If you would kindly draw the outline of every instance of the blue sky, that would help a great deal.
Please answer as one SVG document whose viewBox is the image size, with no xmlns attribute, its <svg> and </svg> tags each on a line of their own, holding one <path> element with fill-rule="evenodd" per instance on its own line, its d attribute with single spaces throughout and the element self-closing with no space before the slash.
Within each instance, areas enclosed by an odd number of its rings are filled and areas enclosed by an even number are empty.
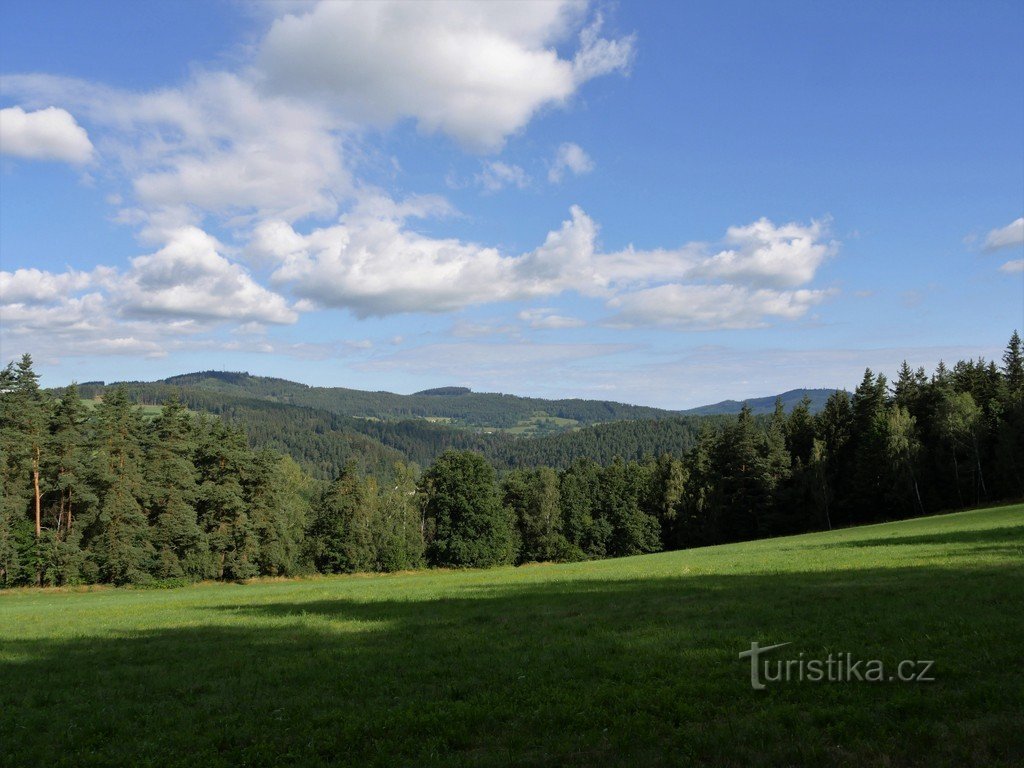
<svg viewBox="0 0 1024 768">
<path fill-rule="evenodd" d="M 447 384 L 532 395 L 596 397 L 679 408 L 807 386 L 853 386 L 866 365 L 892 373 L 903 358 L 926 367 L 967 356 L 998 357 L 1013 328 L 1024 328 L 1024 11 L 1020 3 L 708 3 L 704 4 L 183 2 L 5 2 L 0 35 L 0 340 L 5 360 L 32 351 L 48 385 L 96 379 L 151 379 L 199 369 L 245 370 L 317 384 L 406 392 Z"/>
</svg>

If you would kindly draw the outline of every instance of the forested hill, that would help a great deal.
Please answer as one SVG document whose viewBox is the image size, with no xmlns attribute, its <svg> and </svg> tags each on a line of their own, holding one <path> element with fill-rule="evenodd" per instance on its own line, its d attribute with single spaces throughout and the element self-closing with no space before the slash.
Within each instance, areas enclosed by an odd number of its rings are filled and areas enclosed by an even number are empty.
<svg viewBox="0 0 1024 768">
<path fill-rule="evenodd" d="M 410 395 L 308 386 L 283 379 L 252 376 L 247 373 L 211 371 L 176 376 L 157 382 L 128 382 L 122 384 L 130 401 L 155 407 L 175 395 L 192 411 L 211 413 L 243 428 L 255 448 L 269 448 L 289 454 L 316 478 L 333 479 L 353 458 L 365 473 L 388 478 L 398 462 L 413 462 L 425 467 L 446 449 L 471 450 L 484 454 L 499 470 L 543 466 L 565 468 L 579 458 L 589 458 L 604 464 L 617 457 L 628 461 L 666 454 L 681 456 L 695 445 L 701 426 L 713 412 L 710 408 L 689 414 L 612 402 L 580 400 L 550 400 L 474 392 L 462 387 L 445 387 Z M 116 385 L 91 382 L 79 386 L 80 395 L 87 400 L 99 399 Z M 805 390 L 794 390 L 783 401 L 789 411 Z M 812 397 L 812 412 L 818 390 L 806 390 Z"/>
<path fill-rule="evenodd" d="M 206 371 L 167 378 L 162 383 L 183 387 L 192 387 L 322 409 L 344 416 L 390 420 L 417 418 L 445 420 L 459 426 L 498 429 L 510 429 L 526 426 L 534 419 L 545 418 L 561 421 L 561 428 L 624 420 L 672 418 L 679 413 L 651 407 L 630 405 L 616 402 L 578 399 L 549 400 L 496 393 L 477 393 L 463 387 L 445 387 L 409 395 L 381 391 L 372 392 L 339 387 L 314 387 L 282 379 L 254 376 L 244 373 Z"/>
<path fill-rule="evenodd" d="M 499 470 L 546 465 L 563 468 L 579 458 L 588 457 L 605 464 L 617 456 L 627 460 L 666 454 L 681 455 L 694 445 L 706 417 L 684 416 L 656 420 L 644 419 L 596 425 L 558 434 L 526 438 L 502 432 L 462 429 L 421 419 L 384 420 L 347 417 L 322 409 L 239 395 L 222 390 L 157 382 L 136 382 L 120 385 L 131 402 L 155 406 L 176 395 L 189 410 L 213 414 L 244 429 L 253 447 L 274 449 L 288 454 L 319 479 L 334 479 L 349 460 L 356 460 L 363 472 L 380 477 L 389 477 L 397 462 L 413 462 L 425 467 L 446 449 L 473 450 L 486 455 Z M 117 387 L 97 382 L 80 385 L 79 394 L 87 400 L 96 400 Z"/>
<path fill-rule="evenodd" d="M 754 415 L 770 414 L 774 411 L 776 400 L 781 400 L 785 410 L 789 412 L 806 397 L 810 400 L 809 409 L 811 413 L 817 413 L 821 411 L 830 397 L 836 389 L 796 389 L 772 396 L 749 399 L 745 401 L 729 400 L 685 410 L 683 413 L 690 415 L 731 415 L 739 414 L 745 403 Z"/>
</svg>

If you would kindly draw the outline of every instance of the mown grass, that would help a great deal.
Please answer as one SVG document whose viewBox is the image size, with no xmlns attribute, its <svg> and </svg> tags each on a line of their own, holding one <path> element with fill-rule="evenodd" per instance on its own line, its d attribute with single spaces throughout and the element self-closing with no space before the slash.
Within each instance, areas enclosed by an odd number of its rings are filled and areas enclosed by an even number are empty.
<svg viewBox="0 0 1024 768">
<path fill-rule="evenodd" d="M 169 590 L 23 590 L 0 594 L 0 765 L 381 765 L 688 765 L 1007 766 L 1024 764 L 1024 505 L 825 533 L 601 562 L 502 569 L 203 585 Z M 778 656 L 818 658 L 843 651 L 893 667 L 901 659 L 934 659 L 934 683 L 792 682 L 751 690 L 748 662 L 737 657 L 752 642 L 793 643 Z"/>
</svg>

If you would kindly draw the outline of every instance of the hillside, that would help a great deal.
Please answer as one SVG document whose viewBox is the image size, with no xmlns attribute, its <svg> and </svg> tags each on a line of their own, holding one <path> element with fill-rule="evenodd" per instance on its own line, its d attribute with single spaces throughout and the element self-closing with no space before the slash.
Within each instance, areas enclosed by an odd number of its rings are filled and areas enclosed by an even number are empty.
<svg viewBox="0 0 1024 768">
<path fill-rule="evenodd" d="M 285 451 L 321 480 L 335 477 L 348 460 L 355 460 L 365 472 L 388 478 L 399 460 L 426 466 L 446 449 L 470 449 L 485 454 L 499 470 L 546 465 L 561 469 L 584 456 L 606 464 L 616 457 L 629 460 L 668 453 L 679 457 L 695 445 L 702 421 L 713 415 L 739 412 L 730 401 L 685 412 L 677 412 L 613 402 L 576 399 L 548 400 L 493 393 L 474 393 L 463 387 L 444 387 L 409 395 L 339 388 L 313 387 L 283 379 L 253 376 L 247 373 L 211 371 L 173 376 L 157 382 L 124 382 L 130 399 L 151 409 L 176 394 L 191 410 L 213 414 L 244 427 L 253 446 Z M 820 407 L 828 390 L 795 390 L 782 395 L 788 411 L 807 393 L 812 397 L 812 412 Z M 100 396 L 111 384 L 91 382 L 79 386 L 87 401 Z M 759 414 L 774 409 L 774 397 L 751 401 Z"/>
<path fill-rule="evenodd" d="M 560 430 L 610 421 L 669 418 L 679 414 L 661 409 L 613 402 L 576 399 L 549 400 L 496 393 L 476 393 L 461 387 L 447 387 L 406 395 L 382 391 L 374 392 L 337 387 L 314 387 L 282 379 L 253 376 L 246 373 L 208 371 L 171 377 L 160 383 L 184 387 L 191 387 L 321 409 L 344 416 L 388 420 L 399 420 L 412 418 L 442 420 L 451 425 L 484 430 L 511 430 L 545 418 L 557 419 L 562 422 Z"/>
<path fill-rule="evenodd" d="M 347 417 L 324 409 L 235 394 L 223 387 L 133 382 L 124 385 L 130 400 L 152 409 L 175 394 L 192 411 L 212 414 L 245 428 L 253 447 L 274 449 L 287 453 L 318 478 L 331 480 L 351 458 L 366 472 L 388 478 L 398 460 L 426 466 L 446 449 L 469 449 L 485 454 L 499 470 L 545 465 L 563 469 L 578 458 L 588 457 L 606 464 L 616 456 L 628 460 L 667 453 L 680 456 L 694 445 L 702 423 L 709 417 L 685 416 L 612 422 L 549 435 L 525 436 L 507 432 L 462 429 L 423 418 L 388 420 Z M 80 394 L 89 400 L 102 396 L 107 387 L 98 382 L 80 386 Z"/>
<path fill-rule="evenodd" d="M 731 415 L 738 414 L 745 402 L 755 415 L 772 414 L 777 399 L 781 400 L 785 411 L 789 412 L 806 397 L 810 400 L 809 410 L 813 413 L 817 413 L 823 408 L 828 399 L 836 390 L 832 389 L 795 389 L 776 395 L 749 399 L 745 401 L 726 400 L 713 404 L 701 406 L 683 411 L 683 413 L 691 415 Z"/>
<path fill-rule="evenodd" d="M 1023 602 L 1021 505 L 828 532 L 612 560 L 541 566 L 197 585 L 169 590 L 17 590 L 0 595 L 0 666 L 4 671 L 5 706 L 0 711 L 0 742 L 10 765 L 364 765 L 368 766 L 651 765 L 1020 766 L 1024 761 L 1024 718 L 1017 675 L 1021 651 L 1019 608 Z M 754 642 L 791 644 L 762 657 L 764 665 L 840 656 L 882 663 L 889 679 L 780 680 L 753 691 L 750 661 L 737 656 Z"/>
</svg>

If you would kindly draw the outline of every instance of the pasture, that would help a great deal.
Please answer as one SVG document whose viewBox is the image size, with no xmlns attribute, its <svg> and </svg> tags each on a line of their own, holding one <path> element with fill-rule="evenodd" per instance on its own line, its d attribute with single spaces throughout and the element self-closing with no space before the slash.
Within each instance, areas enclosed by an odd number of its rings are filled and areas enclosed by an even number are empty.
<svg viewBox="0 0 1024 768">
<path fill-rule="evenodd" d="M 0 593 L 0 764 L 7 766 L 469 765 L 836 765 L 1007 766 L 1024 764 L 1024 506 L 1018 505 L 844 530 L 614 560 L 475 571 L 440 571 L 189 586 L 171 589 L 24 589 Z M 931 660 L 930 682 L 781 680 L 753 690 L 749 661 L 738 656 L 754 642 L 791 644 L 772 653 L 781 660 L 846 653 L 895 669 L 900 660 Z"/>
</svg>

